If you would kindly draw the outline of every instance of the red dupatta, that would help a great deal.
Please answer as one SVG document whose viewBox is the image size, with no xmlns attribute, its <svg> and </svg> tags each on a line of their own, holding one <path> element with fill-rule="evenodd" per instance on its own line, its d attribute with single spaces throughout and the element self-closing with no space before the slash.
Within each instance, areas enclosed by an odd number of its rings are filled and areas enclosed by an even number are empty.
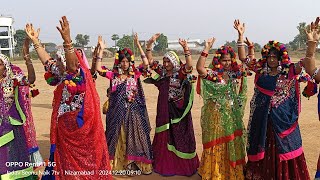
<svg viewBox="0 0 320 180">
<path fill-rule="evenodd" d="M 69 112 L 58 118 L 58 110 L 60 105 L 60 101 L 62 97 L 62 91 L 64 87 L 63 83 L 58 86 L 54 92 L 53 109 L 51 123 L 51 144 L 56 144 L 56 150 L 54 153 L 54 159 L 56 163 L 56 167 L 53 168 L 59 173 L 56 177 L 58 179 L 77 179 L 81 177 L 81 179 L 112 179 L 111 173 L 102 173 L 98 171 L 111 172 L 106 140 L 102 123 L 100 108 L 100 101 L 91 74 L 79 54 L 76 52 L 77 58 L 78 56 L 80 66 L 84 73 L 86 91 L 83 106 L 84 106 L 83 117 L 84 125 L 71 132 L 69 131 L 64 122 L 69 121 L 72 123 L 77 123 L 76 118 L 80 115 L 78 111 Z M 82 173 L 81 176 L 77 175 L 73 175 L 76 173 Z M 66 171 L 70 170 L 70 176 Z"/>
</svg>

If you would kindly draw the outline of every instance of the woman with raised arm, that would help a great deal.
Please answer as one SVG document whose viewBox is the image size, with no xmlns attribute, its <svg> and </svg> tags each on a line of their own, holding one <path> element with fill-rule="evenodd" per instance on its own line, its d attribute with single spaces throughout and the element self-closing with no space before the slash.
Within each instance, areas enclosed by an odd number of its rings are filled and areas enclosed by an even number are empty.
<svg viewBox="0 0 320 180">
<path fill-rule="evenodd" d="M 298 121 L 300 110 L 300 93 L 299 82 L 310 79 L 302 74 L 301 62 L 295 64 L 291 62 L 288 52 L 284 44 L 274 41 L 270 41 L 262 48 L 261 52 L 262 58 L 257 61 L 254 58 L 253 43 L 247 39 L 246 42 L 249 48 L 248 58 L 246 58 L 244 45 L 243 36 L 245 30 L 243 25 L 237 20 L 234 27 L 238 32 L 239 37 L 238 42 L 240 60 L 247 64 L 250 70 L 255 71 L 255 84 L 254 93 L 250 107 L 250 114 L 248 126 L 248 146 L 247 151 L 248 161 L 245 170 L 245 179 L 310 179 L 302 147 L 302 141 Z"/>
<path fill-rule="evenodd" d="M 109 79 L 110 80 L 109 107 L 106 113 L 106 135 L 112 169 L 116 171 L 127 170 L 132 170 L 141 172 L 143 174 L 152 174 L 152 148 L 150 138 L 150 134 L 151 128 L 149 122 L 144 93 L 142 87 L 140 79 L 141 75 L 147 76 L 148 61 L 140 45 L 137 34 L 134 34 L 134 41 L 140 51 L 141 57 L 143 63 L 136 68 L 134 64 L 134 56 L 132 52 L 129 48 L 125 48 L 117 52 L 116 55 L 114 65 L 112 70 L 102 69 L 101 67 L 102 55 L 105 45 L 100 35 L 97 43 L 99 48 L 96 64 L 96 69 L 100 75 Z M 137 175 L 136 173 L 131 175 Z"/>
<path fill-rule="evenodd" d="M 199 165 L 199 161 L 196 152 L 196 145 L 192 120 L 191 111 L 194 94 L 194 89 L 191 83 L 195 80 L 192 74 L 192 60 L 188 45 L 186 40 L 179 39 L 179 43 L 183 47 L 186 59 L 186 63 L 184 65 L 175 52 L 170 51 L 165 54 L 163 58 L 163 64 L 160 64 L 159 61 L 154 61 L 151 52 L 152 45 L 159 36 L 161 34 L 156 34 L 148 41 L 146 50 L 150 66 L 157 74 L 156 79 L 150 78 L 147 82 L 154 84 L 159 90 L 156 121 L 156 130 L 153 142 L 154 162 L 153 164 L 155 172 L 165 176 L 171 176 L 175 175 L 186 176 L 191 176 L 196 173 Z"/>
<path fill-rule="evenodd" d="M 22 70 L 18 66 L 11 64 L 9 58 L 3 54 L 0 54 L 0 179 L 8 179 L 31 178 L 37 179 L 37 176 L 32 173 L 34 168 L 42 165 L 43 160 L 39 152 L 39 148 L 36 140 L 36 136 L 31 109 L 31 102 L 30 98 L 38 94 L 30 94 L 29 87 L 33 88 L 36 77 L 33 65 L 29 53 L 29 39 L 26 37 L 23 47 L 23 53 L 28 72 L 28 76 L 25 76 Z M 7 164 L 15 162 L 20 164 L 19 165 Z"/>
<path fill-rule="evenodd" d="M 308 74 L 312 75 L 311 77 L 316 83 L 320 83 L 320 72 L 319 74 L 320 67 L 316 67 L 315 54 L 316 50 L 318 46 L 320 37 L 319 24 L 320 19 L 318 16 L 315 21 L 310 24 L 309 28 L 306 29 L 307 39 L 307 45 L 306 56 L 302 61 L 306 70 Z M 316 180 L 320 180 L 320 154 L 318 160 L 317 171 L 315 177 Z M 320 97 L 318 94 L 318 109 L 319 121 L 320 119 Z"/>
<path fill-rule="evenodd" d="M 90 70 L 92 77 L 94 81 L 97 79 L 97 74 L 95 69 L 95 65 L 96 61 L 95 62 L 96 56 L 96 49 L 98 48 L 95 48 L 93 54 L 92 53 L 93 57 L 92 55 L 93 59 L 92 62 L 91 67 L 90 67 L 84 50 L 80 48 L 77 48 L 77 51 L 78 53 L 81 57 L 85 63 L 86 67 Z"/>
<path fill-rule="evenodd" d="M 77 52 L 83 60 L 85 62 L 85 66 L 89 69 L 92 75 L 93 80 L 95 80 L 94 75 L 94 71 L 93 73 L 91 72 L 92 66 L 91 68 L 88 62 L 88 60 L 85 54 L 85 51 L 83 49 L 79 48 L 76 49 Z M 91 66 L 93 65 L 92 63 Z"/>
<path fill-rule="evenodd" d="M 197 69 L 200 79 L 198 79 L 198 93 L 202 96 L 204 104 L 201 111 L 201 117 L 202 137 L 203 149 L 199 172 L 198 172 L 202 179 L 244 179 L 243 170 L 245 163 L 245 139 L 244 141 L 245 128 L 242 120 L 246 103 L 247 84 L 246 79 L 246 73 L 241 66 L 237 64 L 235 51 L 229 46 L 221 46 L 215 53 L 213 59 L 208 68 L 204 66 L 209 52 L 215 40 L 213 37 L 206 41 L 205 46 L 197 63 Z"/>
<path fill-rule="evenodd" d="M 86 64 L 78 53 L 75 52 L 71 41 L 69 23 L 64 15 L 60 21 L 61 28 L 57 27 L 65 43 L 63 43 L 66 59 L 65 66 L 60 59 L 52 59 L 41 45 L 38 38 L 39 34 L 39 30 L 35 31 L 32 25 L 26 24 L 26 33 L 32 41 L 35 49 L 39 57 L 45 68 L 45 78 L 48 84 L 52 86 L 57 86 L 54 92 L 53 107 L 51 120 L 50 143 L 51 141 L 50 158 L 51 164 L 49 163 L 45 171 L 45 175 L 42 179 L 49 179 L 53 178 L 58 179 L 112 179 L 111 170 L 109 162 L 109 158 L 101 118 L 99 97 L 94 85 L 91 74 Z"/>
</svg>

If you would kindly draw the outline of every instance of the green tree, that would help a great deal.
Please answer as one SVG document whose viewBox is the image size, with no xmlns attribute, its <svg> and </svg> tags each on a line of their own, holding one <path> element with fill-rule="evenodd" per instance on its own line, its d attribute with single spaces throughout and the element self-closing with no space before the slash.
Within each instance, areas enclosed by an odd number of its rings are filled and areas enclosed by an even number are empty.
<svg viewBox="0 0 320 180">
<path fill-rule="evenodd" d="M 14 38 L 17 43 L 15 47 L 15 53 L 21 55 L 22 55 L 22 49 L 24 41 L 24 40 L 26 37 L 27 36 L 25 30 L 17 30 L 15 36 L 14 34 Z"/>
<path fill-rule="evenodd" d="M 119 40 L 119 35 L 117 34 L 113 34 L 111 37 L 111 39 L 115 42 L 115 46 L 117 46 L 117 40 Z"/>
<path fill-rule="evenodd" d="M 42 43 L 42 44 L 45 48 L 48 53 L 55 53 L 56 51 L 56 46 L 58 46 L 54 43 L 51 42 L 47 43 Z"/>
<path fill-rule="evenodd" d="M 165 37 L 165 35 L 161 33 L 159 37 L 158 38 L 155 43 L 154 50 L 160 52 L 165 52 L 166 48 L 167 50 L 168 44 L 168 39 L 166 35 Z"/>
<path fill-rule="evenodd" d="M 234 50 L 235 51 L 237 51 L 237 42 L 234 40 L 230 42 L 229 41 L 225 41 L 227 42 L 223 45 L 227 46 L 231 46 Z"/>
<path fill-rule="evenodd" d="M 260 52 L 262 48 L 260 44 L 256 43 L 254 43 L 255 52 Z"/>
<path fill-rule="evenodd" d="M 299 47 L 300 48 L 305 48 L 306 46 L 307 36 L 305 30 L 305 29 L 310 26 L 306 26 L 306 23 L 304 22 L 300 23 L 299 24 L 297 27 L 297 28 L 299 32 L 300 33 L 296 36 L 299 44 L 298 43 Z"/>
<path fill-rule="evenodd" d="M 77 34 L 75 38 L 76 43 L 75 46 L 79 47 L 83 47 L 87 45 L 90 41 L 89 39 L 91 38 L 87 35 L 79 34 Z"/>
<path fill-rule="evenodd" d="M 298 45 L 297 41 L 295 38 L 294 40 L 289 42 L 288 44 L 289 46 L 288 47 L 294 51 L 298 49 L 299 48 Z"/>
<path fill-rule="evenodd" d="M 125 35 L 124 33 L 123 37 L 118 40 L 117 45 L 120 49 L 126 48 L 126 47 L 131 49 L 132 51 L 134 48 L 133 36 L 131 35 Z"/>
<path fill-rule="evenodd" d="M 307 36 L 305 32 L 305 29 L 309 27 L 309 26 L 308 24 L 307 26 L 305 22 L 301 22 L 297 27 L 297 29 L 299 32 L 299 34 L 294 37 L 293 41 L 291 41 L 290 40 L 289 45 L 292 50 L 302 49 L 300 48 L 306 48 Z"/>
</svg>

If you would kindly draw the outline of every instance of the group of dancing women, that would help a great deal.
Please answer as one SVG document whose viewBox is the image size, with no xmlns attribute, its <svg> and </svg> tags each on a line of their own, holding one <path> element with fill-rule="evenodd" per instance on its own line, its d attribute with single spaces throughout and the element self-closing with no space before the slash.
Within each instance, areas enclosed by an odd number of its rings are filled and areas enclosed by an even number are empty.
<svg viewBox="0 0 320 180">
<path fill-rule="evenodd" d="M 51 57 L 39 41 L 40 29 L 35 29 L 32 24 L 27 24 L 25 30 L 27 35 L 23 47 L 23 54 L 28 73 L 26 76 L 19 67 L 12 64 L 7 56 L 0 53 L 0 180 L 15 179 L 50 179 L 112 179 L 114 175 L 148 175 L 154 172 L 164 176 L 192 176 L 197 173 L 202 179 L 238 179 L 310 179 L 302 145 L 302 140 L 298 120 L 301 109 L 300 90 L 300 82 L 308 82 L 302 94 L 308 97 L 316 93 L 317 85 L 320 81 L 320 67 L 315 66 L 315 52 L 320 38 L 318 17 L 306 30 L 307 38 L 306 56 L 296 63 L 292 63 L 285 44 L 272 40 L 262 47 L 260 60 L 255 58 L 254 43 L 244 37 L 245 25 L 236 19 L 233 26 L 238 33 L 237 47 L 239 58 L 231 46 L 221 46 L 216 50 L 210 63 L 205 63 L 216 38 L 208 38 L 196 65 L 197 77 L 193 67 L 191 52 L 186 40 L 179 38 L 179 43 L 184 50 L 185 62 L 173 51 L 166 52 L 161 61 L 154 59 L 152 52 L 153 45 L 161 34 L 155 34 L 147 41 L 145 51 L 141 46 L 138 35 L 134 34 L 134 41 L 141 57 L 140 65 L 135 63 L 135 56 L 130 48 L 119 49 L 116 53 L 113 67 L 103 66 L 103 54 L 106 44 L 100 35 L 92 56 L 92 63 L 90 67 L 83 50 L 74 48 L 70 34 L 70 27 L 67 18 L 63 15 L 57 28 L 63 40 L 64 52 Z M 52 108 L 50 132 L 50 153 L 49 162 L 44 163 L 37 143 L 31 108 L 31 98 L 38 94 L 34 84 L 36 80 L 35 73 L 29 53 L 30 41 L 45 69 L 44 77 L 48 85 L 55 86 Z M 143 83 L 154 85 L 159 91 L 157 105 L 155 134 L 152 142 L 150 138 L 151 129 L 144 92 L 142 87 Z M 203 149 L 200 162 L 196 150 L 196 143 L 191 112 L 195 92 L 201 95 L 203 102 L 200 119 Z M 108 105 L 106 109 L 106 130 L 104 130 L 101 116 L 100 99 L 96 89 L 97 75 L 108 79 L 110 83 L 108 87 Z M 245 128 L 243 121 L 247 98 L 247 77 L 254 74 L 254 94 L 251 100 L 248 126 Z M 320 178 L 320 158 L 315 179 Z M 40 169 L 44 173 L 40 174 L 33 173 Z M 18 165 L 10 162 L 23 162 Z"/>
</svg>

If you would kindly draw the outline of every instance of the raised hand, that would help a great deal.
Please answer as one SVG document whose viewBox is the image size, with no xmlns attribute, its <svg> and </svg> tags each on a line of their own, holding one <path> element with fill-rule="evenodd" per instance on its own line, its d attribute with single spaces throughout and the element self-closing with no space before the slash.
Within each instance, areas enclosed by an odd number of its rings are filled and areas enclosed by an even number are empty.
<svg viewBox="0 0 320 180">
<path fill-rule="evenodd" d="M 28 37 L 34 42 L 38 40 L 40 32 L 40 28 L 39 28 L 35 31 L 34 27 L 33 26 L 33 25 L 28 23 L 27 25 L 26 23 L 25 31 Z"/>
<path fill-rule="evenodd" d="M 62 20 L 59 20 L 61 27 L 56 26 L 58 27 L 56 27 L 60 33 L 61 35 L 61 36 L 66 43 L 71 43 L 70 30 L 69 23 L 66 17 L 67 16 L 64 16 L 60 19 Z"/>
<path fill-rule="evenodd" d="M 317 27 L 319 24 L 320 19 L 318 16 L 313 24 L 313 22 L 311 22 L 311 27 L 312 29 L 317 28 Z"/>
<path fill-rule="evenodd" d="M 209 50 L 211 49 L 216 39 L 213 37 L 211 38 L 210 38 L 206 41 L 205 42 L 205 48 Z"/>
<path fill-rule="evenodd" d="M 157 33 L 155 34 L 149 39 L 147 43 L 147 47 L 153 46 L 152 45 L 157 39 L 158 37 L 159 39 L 160 33 Z"/>
<path fill-rule="evenodd" d="M 134 35 L 134 41 L 135 45 L 140 46 L 141 46 L 139 41 L 138 34 L 136 32 Z"/>
<path fill-rule="evenodd" d="M 234 21 L 234 26 L 233 27 L 237 30 L 239 35 L 243 35 L 245 31 L 245 24 L 240 22 L 238 18 L 237 20 Z"/>
<path fill-rule="evenodd" d="M 246 43 L 248 47 L 251 46 L 253 46 L 254 45 L 252 41 L 251 41 L 246 37 L 245 41 L 243 42 Z"/>
<path fill-rule="evenodd" d="M 105 42 L 104 40 L 103 42 L 102 36 L 98 36 L 98 41 L 99 49 L 103 51 L 107 46 Z"/>
<path fill-rule="evenodd" d="M 315 21 L 316 22 L 310 22 L 312 23 L 308 26 L 307 27 L 305 30 L 307 36 L 307 40 L 310 41 L 319 41 L 320 36 L 319 23 L 320 19 L 318 16 Z"/>
<path fill-rule="evenodd" d="M 184 39 L 180 39 L 179 37 L 179 43 L 183 48 L 184 49 L 188 49 L 188 44 L 186 40 Z"/>
</svg>

